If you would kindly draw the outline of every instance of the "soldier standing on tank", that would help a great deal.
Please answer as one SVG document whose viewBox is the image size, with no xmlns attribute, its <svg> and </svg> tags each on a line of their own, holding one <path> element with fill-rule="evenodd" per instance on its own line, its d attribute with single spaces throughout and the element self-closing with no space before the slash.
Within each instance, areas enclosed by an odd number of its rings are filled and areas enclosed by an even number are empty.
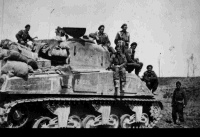
<svg viewBox="0 0 200 137">
<path fill-rule="evenodd" d="M 111 46 L 111 45 L 108 35 L 105 33 L 104 32 L 105 26 L 104 25 L 100 25 L 97 32 L 93 33 L 90 33 L 89 36 L 90 37 L 96 40 L 97 44 L 100 45 L 101 43 L 102 46 L 106 46 L 107 47 L 109 52 L 112 54 L 116 53 L 115 52 L 115 51 Z"/>
<path fill-rule="evenodd" d="M 153 93 L 157 90 L 158 84 L 158 79 L 156 74 L 153 70 L 152 71 L 153 67 L 152 65 L 148 65 L 147 67 L 147 71 L 145 72 L 144 73 L 142 80 L 146 82 L 146 84 L 149 89 L 150 90 L 151 90 L 153 94 L 155 94 Z"/>
<path fill-rule="evenodd" d="M 29 35 L 29 31 L 31 26 L 28 24 L 25 26 L 25 30 L 20 30 L 16 35 L 17 41 L 18 39 L 18 43 L 27 47 L 30 47 L 32 50 L 32 47 L 27 43 L 29 39 L 29 41 L 34 41 L 35 38 L 37 38 L 37 37 L 33 38 Z"/>
<path fill-rule="evenodd" d="M 114 72 L 113 76 L 114 78 L 115 90 L 117 95 L 120 95 L 120 80 L 121 82 L 122 88 L 121 88 L 124 93 L 126 81 L 126 73 L 125 66 L 127 62 L 125 55 L 122 52 L 120 46 L 116 46 L 116 53 L 111 56 L 111 58 L 110 63 L 111 61 L 110 67 Z"/>
<path fill-rule="evenodd" d="M 131 45 L 130 49 L 128 49 L 126 53 L 125 53 L 127 61 L 126 71 L 127 69 L 128 73 L 131 73 L 135 68 L 135 73 L 138 77 L 140 70 L 141 72 L 142 66 L 143 68 L 143 63 L 138 61 L 140 60 L 137 58 L 135 58 L 135 50 L 137 46 L 137 43 L 135 42 L 134 41 Z"/>
<path fill-rule="evenodd" d="M 176 88 L 173 93 L 172 100 L 172 117 L 174 124 L 181 124 L 176 122 L 177 118 L 177 115 L 178 113 L 179 121 L 183 123 L 184 122 L 183 109 L 187 104 L 186 95 L 185 90 L 181 88 L 181 84 L 178 80 L 176 83 Z"/>
<path fill-rule="evenodd" d="M 122 41 L 124 42 L 124 45 L 120 45 L 123 47 L 121 47 L 122 49 L 122 53 L 124 53 L 124 55 L 126 51 L 129 47 L 130 39 L 130 35 L 128 31 L 127 33 L 127 24 L 124 24 L 121 26 L 122 30 L 118 32 L 115 38 L 114 42 L 117 46 L 121 40 Z"/>
</svg>

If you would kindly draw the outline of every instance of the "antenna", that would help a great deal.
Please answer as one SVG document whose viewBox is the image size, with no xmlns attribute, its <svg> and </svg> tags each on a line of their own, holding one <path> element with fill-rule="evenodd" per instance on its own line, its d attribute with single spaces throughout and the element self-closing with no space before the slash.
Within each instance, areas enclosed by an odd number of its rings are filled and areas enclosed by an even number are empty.
<svg viewBox="0 0 200 137">
<path fill-rule="evenodd" d="M 48 36 L 48 40 L 49 38 L 50 32 L 51 20 L 51 15 L 55 9 L 52 9 L 49 16 L 49 23 Z"/>
<path fill-rule="evenodd" d="M 3 29 L 4 25 L 3 27 L 4 21 L 4 0 L 3 0 L 2 7 L 2 19 L 1 32 L 1 41 L 3 38 Z"/>
</svg>

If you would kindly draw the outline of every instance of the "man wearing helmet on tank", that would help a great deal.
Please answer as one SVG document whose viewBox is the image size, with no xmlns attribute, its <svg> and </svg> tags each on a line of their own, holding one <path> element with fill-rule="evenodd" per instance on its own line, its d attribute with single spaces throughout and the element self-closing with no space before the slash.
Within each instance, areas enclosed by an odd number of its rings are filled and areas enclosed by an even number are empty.
<svg viewBox="0 0 200 137">
<path fill-rule="evenodd" d="M 153 67 L 152 65 L 148 65 L 147 67 L 147 71 L 145 72 L 144 73 L 142 80 L 146 82 L 146 84 L 150 91 L 151 90 L 153 94 L 157 89 L 158 85 L 158 79 L 156 74 L 153 70 L 152 71 Z"/>
<path fill-rule="evenodd" d="M 184 122 L 183 109 L 187 104 L 186 95 L 185 90 L 181 88 L 181 84 L 178 80 L 176 83 L 176 88 L 173 93 L 172 100 L 172 117 L 174 124 L 181 124 L 176 122 L 177 118 L 177 115 L 178 113 L 179 121 L 183 123 Z"/>
<path fill-rule="evenodd" d="M 121 80 L 122 89 L 123 93 L 125 89 L 126 79 L 126 73 L 125 66 L 127 62 L 126 58 L 124 54 L 122 54 L 121 49 L 119 46 L 116 46 L 116 53 L 111 56 L 111 58 L 110 63 L 111 61 L 110 68 L 114 71 L 113 78 L 114 76 L 115 90 L 117 95 L 120 95 L 120 82 Z"/>
<path fill-rule="evenodd" d="M 122 54 L 123 52 L 124 54 L 129 47 L 130 39 L 130 35 L 128 31 L 127 33 L 127 24 L 124 24 L 121 26 L 122 30 L 117 33 L 115 38 L 114 42 L 117 46 L 119 43 L 123 44 L 121 46 L 122 50 Z M 120 42 L 121 40 L 123 42 Z"/>
<path fill-rule="evenodd" d="M 108 35 L 105 33 L 104 32 L 105 26 L 104 25 L 100 25 L 97 32 L 93 33 L 90 33 L 89 36 L 90 37 L 96 40 L 97 44 L 99 45 L 102 44 L 100 45 L 105 46 L 109 49 L 108 50 L 111 54 L 115 53 L 115 51 L 111 46 L 111 45 Z"/>
</svg>

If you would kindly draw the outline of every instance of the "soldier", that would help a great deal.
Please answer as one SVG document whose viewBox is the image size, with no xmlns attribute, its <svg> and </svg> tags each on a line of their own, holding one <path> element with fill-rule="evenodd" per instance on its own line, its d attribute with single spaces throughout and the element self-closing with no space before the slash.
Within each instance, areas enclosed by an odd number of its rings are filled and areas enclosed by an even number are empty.
<svg viewBox="0 0 200 137">
<path fill-rule="evenodd" d="M 128 73 L 131 73 L 135 68 L 135 73 L 138 77 L 140 70 L 141 72 L 142 66 L 143 68 L 143 63 L 138 61 L 140 60 L 137 58 L 135 58 L 135 50 L 137 46 L 137 43 L 135 42 L 134 41 L 131 45 L 130 49 L 128 49 L 126 53 L 125 53 L 127 61 L 126 71 L 127 69 Z"/>
<path fill-rule="evenodd" d="M 110 63 L 111 61 L 110 67 L 114 72 L 113 76 L 114 78 L 115 86 L 115 90 L 118 96 L 120 93 L 120 81 L 121 79 L 122 91 L 126 90 L 123 88 L 125 88 L 126 80 L 126 72 L 125 68 L 126 62 L 127 64 L 126 58 L 124 54 L 122 54 L 120 46 L 116 46 L 116 53 L 111 56 L 111 60 Z"/>
<path fill-rule="evenodd" d="M 150 91 L 151 90 L 152 90 L 152 94 L 153 92 L 153 95 L 156 90 L 158 86 L 158 79 L 156 74 L 153 70 L 152 71 L 153 67 L 152 65 L 148 65 L 147 67 L 147 71 L 145 72 L 144 73 L 142 80 L 146 82 L 146 84 Z"/>
<path fill-rule="evenodd" d="M 19 44 L 25 45 L 27 47 L 33 48 L 31 46 L 27 44 L 28 40 L 30 41 L 34 41 L 35 38 L 38 38 L 36 37 L 32 38 L 29 34 L 30 26 L 29 24 L 25 26 L 25 30 L 21 30 L 16 34 L 16 38 L 17 38 Z"/>
<path fill-rule="evenodd" d="M 186 95 L 185 90 L 181 88 L 181 84 L 178 80 L 176 83 L 176 89 L 174 91 L 172 98 L 172 117 L 174 124 L 181 124 L 176 122 L 177 118 L 177 115 L 178 113 L 179 121 L 183 123 L 184 122 L 183 109 L 187 104 Z"/>
<path fill-rule="evenodd" d="M 96 41 L 98 45 L 102 44 L 102 46 L 106 46 L 108 49 L 108 50 L 111 54 L 115 53 L 115 51 L 111 46 L 111 44 L 107 34 L 105 33 L 104 32 L 105 26 L 104 25 L 100 25 L 98 29 L 100 31 L 98 31 L 94 33 L 90 33 L 89 36 L 90 37 L 96 40 Z"/>
<path fill-rule="evenodd" d="M 127 32 L 127 24 L 124 24 L 121 26 L 122 30 L 118 32 L 115 38 L 114 42 L 117 46 L 118 45 L 120 41 L 124 41 L 120 43 L 123 44 L 121 48 L 122 48 L 122 53 L 125 53 L 128 48 L 129 48 L 130 36 L 129 32 Z"/>
</svg>

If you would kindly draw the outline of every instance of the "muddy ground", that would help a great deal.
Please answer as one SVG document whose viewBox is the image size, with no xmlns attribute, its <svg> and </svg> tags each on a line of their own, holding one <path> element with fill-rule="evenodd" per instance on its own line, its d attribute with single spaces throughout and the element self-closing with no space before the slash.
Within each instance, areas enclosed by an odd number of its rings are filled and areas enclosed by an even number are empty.
<svg viewBox="0 0 200 137">
<path fill-rule="evenodd" d="M 159 86 L 156 92 L 157 96 L 156 98 L 158 98 L 163 104 L 164 108 L 162 112 L 163 117 L 162 118 L 157 124 L 156 127 L 161 128 L 200 128 L 200 77 L 193 77 L 185 78 L 175 77 L 172 77 L 168 78 L 159 78 Z M 186 91 L 187 98 L 188 102 L 186 108 L 184 109 L 184 113 L 185 123 L 181 126 L 174 125 L 172 121 L 171 112 L 172 112 L 171 103 L 172 94 L 175 88 L 175 82 L 179 80 L 182 84 L 182 89 L 183 87 Z"/>
</svg>

